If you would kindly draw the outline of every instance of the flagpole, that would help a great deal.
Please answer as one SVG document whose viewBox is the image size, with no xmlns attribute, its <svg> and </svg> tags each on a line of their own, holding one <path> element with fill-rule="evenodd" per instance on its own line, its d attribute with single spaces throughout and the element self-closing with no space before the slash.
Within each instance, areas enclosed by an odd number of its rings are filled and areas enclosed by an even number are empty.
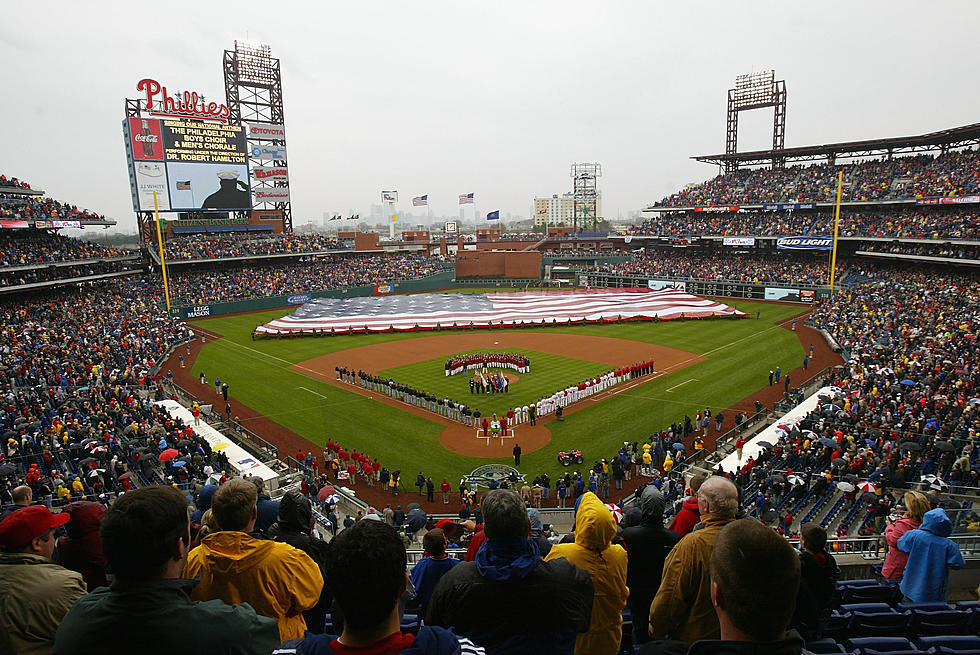
<svg viewBox="0 0 980 655">
<path fill-rule="evenodd" d="M 831 259 L 830 272 L 830 293 L 832 298 L 834 293 L 835 275 L 836 260 L 838 237 L 840 209 L 841 205 L 842 187 L 843 171 L 839 171 L 834 218 L 833 238 Z"/>
<path fill-rule="evenodd" d="M 159 250 L 160 259 L 167 312 L 169 313 L 171 308 L 168 279 L 162 236 L 158 206 L 157 192 L 153 191 L 154 206 L 154 210 Z"/>
</svg>

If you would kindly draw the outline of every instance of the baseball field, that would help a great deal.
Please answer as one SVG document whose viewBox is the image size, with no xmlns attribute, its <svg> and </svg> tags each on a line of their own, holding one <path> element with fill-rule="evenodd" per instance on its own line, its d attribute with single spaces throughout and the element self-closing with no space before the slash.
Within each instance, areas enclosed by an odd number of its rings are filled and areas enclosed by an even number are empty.
<svg viewBox="0 0 980 655">
<path fill-rule="evenodd" d="M 406 485 L 420 469 L 438 481 L 445 475 L 453 482 L 482 464 L 511 462 L 513 443 L 519 443 L 523 451 L 521 470 L 532 476 L 545 471 L 553 476 L 563 469 L 556 460 L 557 451 L 576 447 L 584 452 L 586 463 L 612 455 L 624 441 L 642 440 L 655 431 L 707 407 L 752 410 L 748 397 L 768 385 L 768 370 L 777 366 L 788 372 L 799 367 L 805 348 L 798 333 L 788 330 L 788 319 L 806 308 L 769 303 L 738 301 L 736 306 L 751 318 L 657 322 L 640 322 L 523 329 L 458 330 L 286 338 L 252 338 L 253 328 L 288 312 L 283 309 L 193 321 L 193 326 L 212 336 L 198 354 L 190 372 L 195 378 L 204 371 L 211 389 L 201 388 L 200 395 L 207 401 L 216 375 L 229 385 L 230 396 L 244 424 L 261 434 L 279 430 L 321 446 L 329 439 L 377 458 L 389 469 L 402 469 Z M 512 439 L 481 440 L 474 429 L 414 407 L 337 380 L 335 366 L 367 371 L 480 409 L 484 415 L 527 404 L 584 379 L 646 359 L 654 359 L 657 374 L 619 386 L 573 405 L 560 423 L 551 416 L 534 426 L 517 425 Z M 487 351 L 524 353 L 531 361 L 530 373 L 506 372 L 512 380 L 508 394 L 471 394 L 466 375 L 446 377 L 444 363 L 451 355 Z"/>
</svg>

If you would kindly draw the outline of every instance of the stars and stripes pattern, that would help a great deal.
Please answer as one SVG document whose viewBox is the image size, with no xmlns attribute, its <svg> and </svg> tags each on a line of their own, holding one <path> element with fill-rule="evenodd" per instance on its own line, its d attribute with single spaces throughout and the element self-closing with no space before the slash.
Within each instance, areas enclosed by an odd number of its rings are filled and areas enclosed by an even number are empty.
<svg viewBox="0 0 980 655">
<path fill-rule="evenodd" d="M 555 290 L 486 294 L 427 294 L 312 300 L 291 314 L 256 328 L 258 333 L 281 334 L 323 331 L 332 332 L 379 332 L 460 327 L 517 326 L 534 323 L 571 324 L 585 322 L 614 322 L 620 319 L 669 320 L 681 318 L 703 318 L 711 316 L 746 316 L 732 307 L 675 290 L 619 289 L 595 289 L 591 290 Z"/>
<path fill-rule="evenodd" d="M 428 198 L 427 194 L 421 196 L 413 197 L 413 206 L 428 206 Z"/>
<path fill-rule="evenodd" d="M 469 193 L 467 194 L 463 194 L 459 195 L 459 205 L 468 204 L 474 204 L 474 193 Z"/>
</svg>

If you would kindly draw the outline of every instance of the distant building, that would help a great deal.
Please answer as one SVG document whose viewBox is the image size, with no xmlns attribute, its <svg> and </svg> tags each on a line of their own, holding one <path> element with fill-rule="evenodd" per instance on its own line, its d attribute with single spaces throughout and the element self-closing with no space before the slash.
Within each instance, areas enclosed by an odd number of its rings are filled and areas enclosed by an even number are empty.
<svg viewBox="0 0 980 655">
<path fill-rule="evenodd" d="M 560 195 L 556 194 L 549 197 L 535 197 L 533 205 L 534 225 L 558 226 L 563 225 L 569 226 L 573 225 L 574 198 L 572 193 L 565 193 Z M 596 213 L 601 219 L 603 215 L 602 208 L 602 194 L 599 190 L 597 194 Z M 594 218 L 589 215 L 589 219 Z"/>
</svg>

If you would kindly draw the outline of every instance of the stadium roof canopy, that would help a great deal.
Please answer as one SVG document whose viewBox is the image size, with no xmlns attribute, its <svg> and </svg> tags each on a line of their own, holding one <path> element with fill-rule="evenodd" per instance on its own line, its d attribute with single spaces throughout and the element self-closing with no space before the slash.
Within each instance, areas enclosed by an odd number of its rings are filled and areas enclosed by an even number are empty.
<svg viewBox="0 0 980 655">
<path fill-rule="evenodd" d="M 740 153 L 696 156 L 691 158 L 701 162 L 723 165 L 727 162 L 736 162 L 740 166 L 749 166 L 771 164 L 775 159 L 787 162 L 796 161 L 809 161 L 825 159 L 832 163 L 838 158 L 889 157 L 893 155 L 935 151 L 948 151 L 980 144 L 980 123 L 968 125 L 915 136 L 898 137 L 789 148 L 778 150 L 753 151 Z"/>
</svg>

